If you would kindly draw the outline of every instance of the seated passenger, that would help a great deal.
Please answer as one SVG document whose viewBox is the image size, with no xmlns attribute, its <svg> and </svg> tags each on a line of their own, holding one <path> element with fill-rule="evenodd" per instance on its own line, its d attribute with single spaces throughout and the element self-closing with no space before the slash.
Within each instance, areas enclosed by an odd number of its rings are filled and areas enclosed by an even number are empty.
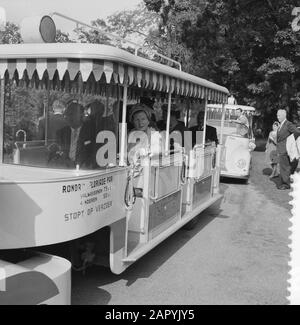
<svg viewBox="0 0 300 325">
<path fill-rule="evenodd" d="M 183 137 L 185 131 L 189 130 L 185 127 L 185 126 L 184 122 L 179 120 L 180 116 L 180 110 L 177 106 L 176 104 L 171 104 L 170 121 L 170 134 L 174 131 L 179 131 L 182 135 Z M 168 109 L 168 104 L 163 104 L 162 107 L 162 117 L 163 119 L 157 122 L 157 125 L 160 131 L 166 130 L 167 115 Z"/>
<path fill-rule="evenodd" d="M 47 135 L 47 139 L 51 140 L 55 140 L 56 135 L 58 130 L 61 129 L 67 125 L 63 115 L 65 108 L 65 107 L 59 100 L 55 100 L 53 103 L 51 112 L 49 112 L 48 121 Z M 45 132 L 46 127 L 45 122 L 46 122 L 46 118 L 44 116 L 39 119 L 38 130 L 38 137 L 37 135 L 38 140 L 45 140 L 46 135 Z"/>
<path fill-rule="evenodd" d="M 94 129 L 91 125 L 90 121 L 84 121 L 84 110 L 83 106 L 76 102 L 72 102 L 67 108 L 64 114 L 67 124 L 68 125 L 57 131 L 57 140 L 59 147 L 59 152 L 56 151 L 54 155 L 52 149 L 52 155 L 49 160 L 55 161 L 63 167 L 74 168 L 78 165 L 84 168 L 91 168 L 93 162 L 94 142 L 95 140 Z"/>
<path fill-rule="evenodd" d="M 144 104 L 139 104 L 132 106 L 129 116 L 129 121 L 133 124 L 134 128 L 130 132 L 128 138 L 128 158 L 129 162 L 136 162 L 141 155 L 145 155 L 149 151 L 153 154 L 158 154 L 162 152 L 162 148 L 163 144 L 161 135 L 159 133 L 152 125 L 151 117 L 152 111 L 149 107 Z"/>
<path fill-rule="evenodd" d="M 86 106 L 86 107 L 88 111 L 88 119 L 93 123 L 94 123 L 96 134 L 97 135 L 100 131 L 104 130 L 108 130 L 114 132 L 115 132 L 116 128 L 116 123 L 115 123 L 113 114 L 112 114 L 108 116 L 104 116 L 105 108 L 104 104 L 99 100 L 94 100 Z"/>
<path fill-rule="evenodd" d="M 189 130 L 188 129 L 183 122 L 179 120 L 180 116 L 180 109 L 174 104 L 171 105 L 170 120 L 170 127 L 169 132 L 171 136 L 170 137 L 170 150 L 172 151 L 178 147 L 183 147 L 183 145 L 185 145 L 187 150 L 190 146 L 186 145 L 189 143 L 184 143 L 184 132 Z M 168 104 L 163 104 L 162 107 L 162 115 L 163 119 L 157 122 L 158 129 L 161 131 L 166 131 L 167 116 L 168 108 Z"/>
<path fill-rule="evenodd" d="M 155 100 L 151 98 L 147 97 L 141 97 L 140 99 L 140 103 L 143 104 L 144 104 L 149 107 L 152 111 L 151 117 L 151 121 L 153 125 L 156 125 L 157 121 L 156 122 L 156 117 L 154 109 Z"/>
<path fill-rule="evenodd" d="M 95 134 L 95 143 L 93 156 L 94 158 L 93 168 L 106 168 L 110 164 L 115 166 L 115 162 L 110 162 L 104 159 L 97 162 L 97 153 L 101 148 L 105 150 L 104 146 L 108 144 L 112 150 L 116 153 L 116 148 L 112 142 L 108 143 L 109 139 L 106 137 L 110 136 L 104 133 L 104 138 L 97 139 L 97 136 L 100 135 L 100 132 L 107 131 L 114 134 L 116 140 L 118 131 L 118 124 L 115 116 L 118 112 L 119 101 L 115 102 L 113 106 L 113 113 L 107 116 L 104 116 L 105 111 L 105 107 L 103 103 L 99 100 L 94 100 L 86 106 L 87 114 L 88 112 L 87 120 L 90 124 L 93 129 L 93 133 Z"/>
<path fill-rule="evenodd" d="M 190 128 L 190 131 L 192 131 L 192 146 L 194 147 L 195 144 L 201 144 L 203 143 L 199 143 L 199 139 L 197 142 L 197 132 L 203 132 L 204 130 L 204 119 L 205 113 L 204 111 L 200 111 L 197 116 L 197 125 L 193 127 Z M 216 128 L 208 125 L 206 123 L 206 129 L 205 140 L 206 144 L 208 142 L 214 142 L 216 146 L 218 145 L 219 141 L 218 142 L 217 132 Z"/>
</svg>

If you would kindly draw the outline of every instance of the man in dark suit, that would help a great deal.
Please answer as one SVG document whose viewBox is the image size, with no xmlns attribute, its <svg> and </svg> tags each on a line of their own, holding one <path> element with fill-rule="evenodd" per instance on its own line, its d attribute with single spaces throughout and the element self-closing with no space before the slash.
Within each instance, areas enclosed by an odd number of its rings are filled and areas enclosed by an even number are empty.
<svg viewBox="0 0 300 325">
<path fill-rule="evenodd" d="M 200 111 L 197 116 L 197 123 L 199 123 L 195 126 L 190 128 L 190 131 L 192 131 L 192 143 L 193 147 L 196 143 L 197 137 L 197 131 L 204 131 L 204 118 L 205 112 L 201 111 Z M 207 142 L 215 142 L 216 147 L 217 146 L 219 142 L 218 140 L 216 128 L 212 127 L 213 126 L 206 125 L 206 129 L 205 140 Z"/>
<path fill-rule="evenodd" d="M 184 138 L 185 134 L 184 133 L 189 130 L 188 129 L 183 122 L 179 120 L 181 115 L 180 108 L 175 104 L 171 104 L 170 117 L 169 134 L 170 132 L 170 149 L 171 151 L 175 149 L 175 143 L 179 144 L 180 146 L 184 146 L 188 153 L 189 149 L 190 151 L 190 146 L 188 142 Z M 168 112 L 168 104 L 163 104 L 162 107 L 162 120 L 161 120 L 157 122 L 157 126 L 160 131 L 165 131 L 166 129 L 167 118 Z"/>
<path fill-rule="evenodd" d="M 60 148 L 60 161 L 63 161 L 65 167 L 73 168 L 77 165 L 84 168 L 91 168 L 93 164 L 93 157 L 95 142 L 95 129 L 90 121 L 84 121 L 84 107 L 76 102 L 72 102 L 66 110 L 64 115 L 67 123 L 67 126 L 57 131 L 57 141 Z"/>
<path fill-rule="evenodd" d="M 185 126 L 184 122 L 183 122 L 179 120 L 181 115 L 180 110 L 180 108 L 175 104 L 171 104 L 170 119 L 170 133 L 174 131 L 177 131 L 181 133 L 182 137 L 184 136 L 184 131 L 188 130 Z M 161 120 L 157 122 L 157 126 L 160 131 L 162 131 L 166 130 L 166 126 L 168 110 L 168 104 L 163 104 L 162 107 L 162 120 Z"/>
<path fill-rule="evenodd" d="M 63 115 L 65 108 L 65 107 L 59 100 L 55 100 L 53 103 L 51 112 L 49 112 L 47 123 L 48 123 L 47 132 L 47 140 L 55 140 L 56 136 L 58 130 L 61 129 L 67 125 Z M 46 140 L 46 118 L 42 116 L 39 120 L 38 131 L 38 139 L 41 140 Z"/>
<path fill-rule="evenodd" d="M 112 156 L 112 161 L 104 159 L 103 161 L 97 160 L 97 152 L 103 147 L 112 146 L 114 143 L 109 143 L 107 138 L 101 143 L 97 142 L 97 137 L 100 132 L 106 131 L 114 133 L 116 140 L 117 138 L 118 131 L 117 129 L 119 125 L 118 123 L 117 116 L 119 113 L 119 103 L 117 100 L 113 105 L 113 110 L 112 114 L 105 116 L 105 105 L 99 100 L 94 100 L 86 106 L 89 116 L 85 119 L 90 122 L 90 126 L 94 129 L 95 138 L 94 153 L 93 155 L 94 159 L 93 168 L 97 169 L 102 168 L 107 168 L 108 164 L 115 164 L 114 158 Z M 113 150 L 116 151 L 115 147 L 109 147 Z M 109 156 L 106 150 L 107 155 Z"/>
<path fill-rule="evenodd" d="M 289 189 L 290 187 L 291 163 L 287 153 L 286 144 L 288 136 L 292 134 L 299 135 L 300 131 L 295 125 L 286 119 L 287 113 L 285 109 L 280 109 L 277 113 L 277 118 L 280 123 L 280 125 L 277 131 L 277 151 L 279 156 L 280 174 L 280 184 L 277 188 L 281 190 Z"/>
</svg>

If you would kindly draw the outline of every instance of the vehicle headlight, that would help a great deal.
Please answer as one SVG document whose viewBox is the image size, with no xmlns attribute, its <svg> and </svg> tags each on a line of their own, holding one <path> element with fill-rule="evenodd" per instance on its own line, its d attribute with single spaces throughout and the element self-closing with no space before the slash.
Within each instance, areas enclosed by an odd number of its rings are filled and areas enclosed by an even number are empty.
<svg viewBox="0 0 300 325">
<path fill-rule="evenodd" d="M 250 151 L 254 151 L 254 150 L 256 147 L 255 143 L 251 142 L 249 142 L 249 149 Z"/>
<path fill-rule="evenodd" d="M 246 160 L 244 159 L 240 159 L 236 162 L 238 163 L 236 164 L 238 168 L 243 169 L 246 167 Z"/>
</svg>

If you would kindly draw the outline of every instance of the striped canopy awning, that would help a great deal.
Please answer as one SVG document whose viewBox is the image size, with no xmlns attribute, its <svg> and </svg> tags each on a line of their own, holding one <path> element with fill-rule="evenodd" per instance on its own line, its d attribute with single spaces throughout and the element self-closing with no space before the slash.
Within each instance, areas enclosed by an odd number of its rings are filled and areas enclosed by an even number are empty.
<svg viewBox="0 0 300 325">
<path fill-rule="evenodd" d="M 235 115 L 236 115 L 236 113 L 237 109 L 241 109 L 243 112 L 245 114 L 250 116 L 255 115 L 257 114 L 255 108 L 251 106 L 240 105 L 236 104 L 226 104 L 225 106 L 226 114 Z M 209 104 L 207 107 L 208 111 L 214 113 L 214 112 L 221 113 L 223 109 L 223 106 L 219 104 Z"/>
<path fill-rule="evenodd" d="M 146 69 L 117 62 L 105 60 L 91 59 L 62 58 L 56 59 L 52 58 L 34 59 L 29 59 L 0 59 L 0 78 L 6 77 L 11 79 L 20 80 L 33 80 L 35 84 L 51 82 L 54 89 L 58 84 L 60 88 L 63 81 L 67 84 L 74 82 L 94 84 L 103 81 L 109 84 L 124 84 L 136 86 L 140 88 L 164 92 L 171 92 L 175 94 L 195 98 L 206 98 L 215 102 L 222 103 L 227 102 L 228 93 L 182 79 L 165 74 Z"/>
</svg>

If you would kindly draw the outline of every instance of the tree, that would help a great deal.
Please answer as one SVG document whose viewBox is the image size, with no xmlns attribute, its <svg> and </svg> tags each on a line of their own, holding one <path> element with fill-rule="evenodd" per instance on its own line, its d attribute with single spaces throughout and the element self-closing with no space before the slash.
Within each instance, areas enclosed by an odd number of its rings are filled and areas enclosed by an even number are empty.
<svg viewBox="0 0 300 325">
<path fill-rule="evenodd" d="M 75 32 L 80 42 L 93 43 L 112 45 L 126 49 L 134 53 L 135 48 L 141 48 L 145 47 L 145 55 L 150 54 L 151 50 L 155 49 L 155 50 L 159 48 L 159 43 L 157 39 L 159 36 L 157 30 L 159 15 L 148 10 L 145 5 L 142 3 L 132 10 L 125 10 L 112 14 L 105 19 L 97 19 L 90 24 L 100 30 L 89 29 L 85 27 L 76 28 Z M 131 44 L 135 42 L 138 46 Z M 147 50 L 150 50 L 149 54 Z"/>
<path fill-rule="evenodd" d="M 0 31 L 0 44 L 10 44 L 21 43 L 22 41 L 21 36 L 19 31 L 19 27 L 13 23 L 7 21 L 4 31 Z"/>
<path fill-rule="evenodd" d="M 11 22 L 7 22 L 4 31 L 0 31 L 0 44 L 16 44 L 21 43 L 23 42 L 21 36 L 19 26 Z M 69 33 L 62 32 L 61 30 L 57 30 L 55 41 L 60 43 L 73 42 L 69 34 Z"/>
<path fill-rule="evenodd" d="M 65 33 L 60 30 L 57 30 L 56 35 L 55 42 L 60 43 L 67 43 L 74 42 L 70 37 L 69 33 Z"/>
<path fill-rule="evenodd" d="M 111 44 L 109 37 L 108 37 L 104 34 L 109 31 L 106 23 L 105 20 L 101 19 L 97 19 L 97 20 L 91 22 L 91 25 L 96 28 L 100 30 L 100 31 L 93 29 L 87 30 L 86 27 L 79 27 L 74 30 L 74 31 L 77 35 L 79 41 L 83 43 L 89 43 L 104 44 L 108 45 Z"/>
<path fill-rule="evenodd" d="M 240 104 L 248 104 L 253 105 L 267 115 L 279 108 L 287 108 L 293 116 L 300 109 L 299 102 L 299 77 L 300 33 L 294 33 L 291 28 L 292 17 L 291 15 L 293 8 L 298 5 L 296 0 L 271 1 L 267 0 L 213 0 L 209 1 L 199 0 L 144 0 L 147 8 L 160 14 L 160 33 L 166 44 L 166 50 L 172 57 L 181 60 L 184 68 L 189 72 L 218 83 L 225 85 L 236 98 Z"/>
<path fill-rule="evenodd" d="M 113 14 L 107 17 L 107 21 L 108 27 L 110 32 L 116 33 L 123 38 L 129 38 L 135 41 L 140 41 L 144 42 L 149 36 L 149 32 L 153 30 L 157 29 L 159 19 L 159 15 L 153 12 L 149 11 L 143 3 L 140 3 L 137 7 L 131 10 L 124 10 Z"/>
</svg>

